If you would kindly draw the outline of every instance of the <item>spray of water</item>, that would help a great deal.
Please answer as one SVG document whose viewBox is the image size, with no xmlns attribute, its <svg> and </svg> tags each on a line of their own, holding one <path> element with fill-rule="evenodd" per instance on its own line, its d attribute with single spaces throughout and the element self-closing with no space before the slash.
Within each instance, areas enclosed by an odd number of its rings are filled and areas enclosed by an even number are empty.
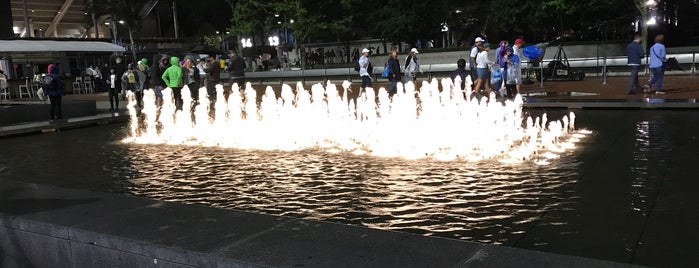
<svg viewBox="0 0 699 268">
<path fill-rule="evenodd" d="M 141 118 L 136 116 L 135 99 L 130 96 L 128 106 L 131 116 L 130 135 L 122 142 L 144 144 L 164 144 L 268 150 L 295 150 L 316 148 L 332 152 L 347 152 L 389 157 L 418 158 L 430 158 L 447 161 L 460 159 L 470 161 L 492 159 L 506 163 L 527 162 L 547 164 L 562 153 L 575 147 L 575 143 L 591 132 L 574 128 L 575 115 L 571 113 L 559 120 L 549 121 L 546 115 L 533 119 L 522 115 L 522 99 L 519 95 L 512 100 L 496 101 L 495 95 L 478 97 L 456 86 L 462 83 L 448 79 L 440 81 L 423 82 L 419 90 L 411 83 L 398 86 L 398 93 L 391 97 L 383 87 L 377 91 L 368 87 L 355 99 L 348 98 L 350 83 L 346 81 L 342 84 L 343 90 L 339 90 L 335 84 L 315 84 L 307 91 L 299 81 L 294 91 L 289 85 L 284 84 L 278 97 L 271 87 L 267 87 L 259 103 L 256 92 L 249 82 L 243 91 L 235 83 L 228 98 L 224 100 L 223 87 L 218 84 L 213 114 L 205 88 L 200 89 L 199 101 L 194 105 L 188 87 L 182 88 L 183 110 L 176 110 L 170 88 L 163 90 L 164 102 L 159 109 L 155 103 L 155 96 L 152 90 L 145 91 Z M 467 78 L 466 88 L 470 87 L 471 81 Z"/>
</svg>

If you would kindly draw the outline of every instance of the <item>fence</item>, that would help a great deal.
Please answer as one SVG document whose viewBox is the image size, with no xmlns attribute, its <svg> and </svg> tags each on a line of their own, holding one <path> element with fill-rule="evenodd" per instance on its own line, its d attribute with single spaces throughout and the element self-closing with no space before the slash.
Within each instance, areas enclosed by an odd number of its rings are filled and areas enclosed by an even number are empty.
<svg viewBox="0 0 699 268">
<path fill-rule="evenodd" d="M 246 73 L 246 80 L 254 84 L 268 84 L 295 83 L 299 81 L 304 83 L 313 82 L 318 82 L 322 83 L 328 81 L 336 82 L 361 80 L 357 72 L 351 67 L 344 68 L 313 69 L 303 70 L 288 70 L 257 72 L 250 72 Z M 606 77 L 613 76 L 624 76 L 629 74 L 626 55 L 618 57 L 582 58 L 574 58 L 568 59 L 571 68 L 584 71 L 587 77 L 593 77 L 600 78 L 602 83 L 606 83 Z M 675 57 L 685 71 L 670 71 L 666 73 L 667 75 L 697 74 L 697 52 L 688 53 L 668 54 L 667 57 Z M 423 71 L 422 78 L 430 79 L 434 77 L 448 77 L 456 67 L 456 63 L 448 63 L 444 64 L 429 64 L 420 66 Z M 527 60 L 522 63 L 523 74 L 535 69 L 545 68 L 553 59 L 544 59 L 539 63 L 538 67 L 533 67 Z M 375 81 L 388 80 L 385 78 L 381 78 L 380 75 L 384 68 L 381 63 L 381 66 L 376 66 L 372 75 Z M 642 63 L 645 68 L 644 72 L 648 75 L 647 63 L 649 59 L 646 57 Z"/>
</svg>

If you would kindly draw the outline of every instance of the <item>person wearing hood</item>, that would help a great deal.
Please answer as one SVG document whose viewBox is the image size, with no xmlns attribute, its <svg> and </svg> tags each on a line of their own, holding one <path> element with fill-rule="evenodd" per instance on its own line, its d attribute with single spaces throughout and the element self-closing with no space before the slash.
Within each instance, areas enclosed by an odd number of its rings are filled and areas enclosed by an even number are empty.
<svg viewBox="0 0 699 268">
<path fill-rule="evenodd" d="M 158 105 L 162 105 L 162 91 L 164 84 L 164 82 L 162 78 L 162 74 L 166 67 L 162 63 L 162 59 L 165 57 L 161 54 L 153 54 L 153 60 L 152 64 L 149 69 L 150 85 L 153 89 L 156 95 Z"/>
<path fill-rule="evenodd" d="M 146 58 L 142 58 L 138 63 L 137 67 L 140 80 L 140 87 L 142 90 L 146 89 L 151 86 L 148 84 L 149 80 L 149 72 L 148 61 Z"/>
<path fill-rule="evenodd" d="M 162 75 L 162 78 L 166 86 L 172 89 L 176 107 L 177 111 L 182 109 L 182 103 L 181 90 L 183 86 L 183 80 L 182 67 L 179 62 L 179 58 L 175 56 L 170 58 L 170 67 L 167 68 Z"/>
<path fill-rule="evenodd" d="M 42 86 L 45 92 L 48 96 L 50 101 L 50 120 L 62 120 L 62 97 L 64 93 L 64 87 L 63 82 L 59 74 L 59 69 L 58 65 L 50 64 L 48 70 L 48 76 L 52 78 L 50 83 L 46 85 Z"/>
<path fill-rule="evenodd" d="M 140 70 L 134 68 L 132 64 L 128 64 L 127 71 L 125 71 L 121 78 L 123 86 L 121 87 L 134 93 L 136 97 L 138 106 L 143 108 L 142 99 L 142 89 L 141 87 L 142 83 L 141 77 L 143 76 Z"/>
</svg>

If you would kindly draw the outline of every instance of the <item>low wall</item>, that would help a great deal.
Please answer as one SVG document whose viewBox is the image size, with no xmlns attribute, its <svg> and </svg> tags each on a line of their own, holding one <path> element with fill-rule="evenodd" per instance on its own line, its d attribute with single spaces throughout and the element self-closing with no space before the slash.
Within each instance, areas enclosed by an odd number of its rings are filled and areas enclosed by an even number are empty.
<svg viewBox="0 0 699 268">
<path fill-rule="evenodd" d="M 49 121 L 49 114 L 50 104 L 39 101 L 20 101 L 10 102 L 4 101 L 0 103 L 0 126 L 23 122 L 45 121 Z M 63 117 L 66 118 L 93 115 L 97 113 L 95 100 L 63 100 L 62 105 L 62 109 Z"/>
</svg>

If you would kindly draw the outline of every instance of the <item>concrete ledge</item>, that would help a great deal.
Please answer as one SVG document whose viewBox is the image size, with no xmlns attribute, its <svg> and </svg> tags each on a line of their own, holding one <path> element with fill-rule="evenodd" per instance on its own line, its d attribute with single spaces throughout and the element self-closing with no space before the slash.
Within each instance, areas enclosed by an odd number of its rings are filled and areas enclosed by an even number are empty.
<svg viewBox="0 0 699 268">
<path fill-rule="evenodd" d="M 695 109 L 699 108 L 699 102 L 695 99 L 679 99 L 675 100 L 671 99 L 652 98 L 640 99 L 616 100 L 594 99 L 579 99 L 575 100 L 569 99 L 539 99 L 530 97 L 526 97 L 526 102 L 522 105 L 529 108 L 563 108 L 572 109 L 595 108 L 629 109 Z"/>
<path fill-rule="evenodd" d="M 4 126 L 0 126 L 0 137 L 45 132 L 51 132 L 94 125 L 118 122 L 123 122 L 128 120 L 128 115 L 125 111 L 118 114 L 106 113 L 97 114 L 89 116 L 75 117 L 54 122 L 44 121 L 26 123 Z"/>
<path fill-rule="evenodd" d="M 4 181 L 0 186 L 0 267 L 140 267 L 154 265 L 163 265 L 169 267 L 252 267 L 261 266 L 364 267 L 495 267 L 546 266 L 567 267 L 625 267 L 629 265 L 585 258 L 568 256 L 397 232 L 377 230 L 361 227 L 198 206 L 164 202 L 144 198 L 59 188 L 50 186 Z"/>
<path fill-rule="evenodd" d="M 0 126 L 24 122 L 43 121 L 49 119 L 49 114 L 50 104 L 43 102 L 0 102 Z M 62 103 L 62 111 L 64 118 L 96 115 L 96 100 L 64 100 Z"/>
</svg>

